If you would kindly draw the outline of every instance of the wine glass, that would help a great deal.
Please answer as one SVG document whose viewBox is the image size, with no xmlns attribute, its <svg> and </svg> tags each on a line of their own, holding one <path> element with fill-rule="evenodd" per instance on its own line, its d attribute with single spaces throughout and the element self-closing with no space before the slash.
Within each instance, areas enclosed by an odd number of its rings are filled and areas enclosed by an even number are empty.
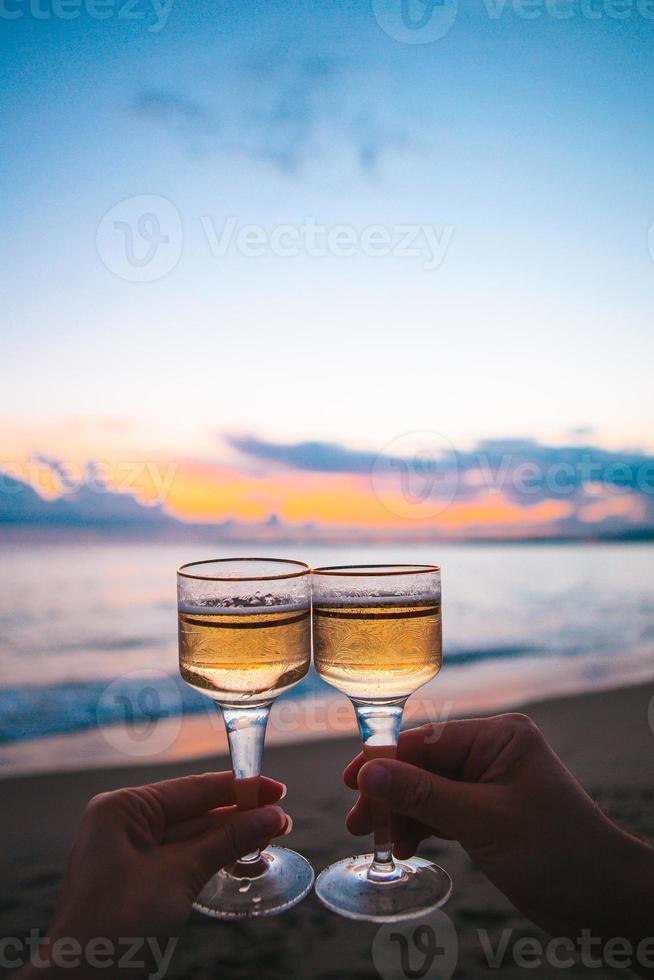
<svg viewBox="0 0 654 980">
<path fill-rule="evenodd" d="M 353 703 L 366 759 L 394 758 L 405 700 L 440 671 L 442 658 L 440 568 L 426 565 L 375 565 L 316 568 L 312 572 L 314 662 L 318 673 L 328 683 L 346 694 Z M 323 904 L 339 914 L 354 919 L 389 922 L 418 917 L 443 905 L 453 889 L 450 877 L 442 868 L 420 857 L 396 861 L 392 854 L 391 815 L 388 807 L 376 803 L 370 807 L 374 833 L 374 852 L 341 860 L 322 871 L 316 882 L 316 893 Z"/>
<path fill-rule="evenodd" d="M 310 662 L 310 568 L 302 562 L 274 559 L 240 558 L 194 562 L 180 566 L 177 573 L 180 674 L 190 686 L 213 699 L 222 712 L 228 737 L 234 778 L 236 804 L 245 811 L 258 805 L 259 779 L 266 725 L 273 699 L 299 682 L 307 672 Z M 310 890 L 315 876 L 310 864 L 293 850 L 271 845 L 263 851 L 246 855 L 229 868 L 218 871 L 205 886 L 193 905 L 199 911 L 217 918 L 263 916 L 279 913 L 299 902 Z"/>
</svg>

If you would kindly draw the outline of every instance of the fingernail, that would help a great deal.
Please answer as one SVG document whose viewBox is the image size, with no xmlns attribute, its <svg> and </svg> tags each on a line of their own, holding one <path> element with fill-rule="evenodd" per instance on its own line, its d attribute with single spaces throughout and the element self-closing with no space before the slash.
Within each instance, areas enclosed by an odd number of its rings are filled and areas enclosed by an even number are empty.
<svg viewBox="0 0 654 980">
<path fill-rule="evenodd" d="M 290 834 L 292 830 L 293 826 L 293 822 L 291 817 L 286 813 L 286 825 L 282 833 L 278 836 L 286 836 Z"/>
<path fill-rule="evenodd" d="M 389 768 L 378 762 L 370 762 L 362 768 L 359 775 L 358 782 L 359 787 L 362 792 L 371 796 L 382 799 L 389 798 L 391 791 L 392 776 Z"/>
<path fill-rule="evenodd" d="M 281 792 L 280 800 L 282 800 L 286 797 L 287 793 L 287 785 L 282 783 L 283 789 L 282 794 Z"/>
<path fill-rule="evenodd" d="M 277 835 L 286 823 L 287 817 L 284 811 L 279 806 L 268 806 L 258 810 L 250 811 L 254 822 L 256 831 L 262 834 Z"/>
</svg>

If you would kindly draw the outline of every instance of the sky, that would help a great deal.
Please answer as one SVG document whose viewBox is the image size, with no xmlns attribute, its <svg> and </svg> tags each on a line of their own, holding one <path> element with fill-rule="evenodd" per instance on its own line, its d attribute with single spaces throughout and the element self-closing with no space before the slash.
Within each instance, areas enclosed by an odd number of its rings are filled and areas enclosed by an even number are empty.
<svg viewBox="0 0 654 980">
<path fill-rule="evenodd" d="M 331 526 L 451 527 L 546 533 L 570 524 L 640 527 L 651 522 L 650 499 L 637 472 L 654 452 L 652 384 L 654 271 L 654 129 L 654 4 L 642 0 L 481 0 L 474 2 L 399 0 L 209 2 L 53 0 L 6 0 L 0 15 L 3 237 L 0 247 L 4 308 L 0 373 L 1 471 L 33 485 L 46 501 L 70 491 L 42 456 L 81 471 L 91 460 L 104 465 L 107 484 L 184 520 L 307 523 Z M 602 465 L 628 460 L 633 469 L 616 498 L 614 476 L 574 477 L 574 499 L 542 489 L 528 498 L 505 486 L 489 488 L 488 461 L 495 465 L 512 439 L 510 469 L 574 448 L 576 468 L 589 446 Z M 423 467 L 423 454 L 446 463 L 452 451 L 459 462 L 456 496 L 439 510 L 452 489 Z M 152 469 L 128 488 L 123 471 L 130 464 Z M 322 447 L 322 463 L 307 462 L 306 446 Z M 416 485 L 402 486 L 403 465 Z"/>
</svg>

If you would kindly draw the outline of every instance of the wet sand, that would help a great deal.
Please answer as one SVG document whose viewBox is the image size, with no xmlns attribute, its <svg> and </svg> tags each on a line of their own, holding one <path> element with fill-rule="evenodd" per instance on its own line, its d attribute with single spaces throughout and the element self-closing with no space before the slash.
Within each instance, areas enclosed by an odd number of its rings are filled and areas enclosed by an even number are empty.
<svg viewBox="0 0 654 980">
<path fill-rule="evenodd" d="M 0 904 L 1 936 L 25 936 L 31 928 L 47 929 L 69 847 L 86 801 L 96 792 L 229 765 L 223 754 L 209 759 L 174 761 L 162 764 L 17 776 L 0 781 L 3 803 L 0 814 L 2 897 Z M 326 911 L 313 894 L 299 906 L 281 916 L 229 925 L 194 916 L 180 941 L 167 976 L 172 980 L 221 978 L 349 980 L 380 977 L 371 953 L 378 926 L 346 921 Z M 654 837 L 654 736 L 647 716 L 654 689 L 653 683 L 618 690 L 596 692 L 529 705 L 526 709 L 586 788 L 613 817 L 641 835 Z M 288 783 L 287 809 L 294 817 L 294 833 L 284 842 L 308 856 L 317 872 L 332 861 L 353 852 L 353 839 L 346 833 L 342 820 L 354 796 L 340 781 L 341 769 L 358 749 L 356 738 L 345 737 L 291 744 L 270 744 L 266 750 L 265 771 Z M 509 955 L 500 969 L 489 967 L 478 934 L 485 929 L 495 947 L 504 929 L 512 929 L 511 943 L 522 936 L 543 937 L 473 866 L 458 844 L 434 842 L 423 846 L 420 852 L 447 867 L 455 882 L 455 892 L 445 910 L 456 931 L 460 950 L 454 977 L 561 977 L 562 970 L 544 966 L 532 971 L 516 966 Z M 591 975 L 597 978 L 628 974 L 580 967 L 563 970 L 565 976 Z"/>
</svg>

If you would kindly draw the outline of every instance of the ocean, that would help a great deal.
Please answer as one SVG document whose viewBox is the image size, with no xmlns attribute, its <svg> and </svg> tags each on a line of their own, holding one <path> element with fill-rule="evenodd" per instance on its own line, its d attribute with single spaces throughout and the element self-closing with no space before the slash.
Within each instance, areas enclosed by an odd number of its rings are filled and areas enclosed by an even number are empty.
<svg viewBox="0 0 654 980">
<path fill-rule="evenodd" d="M 519 703 L 561 693 L 633 683 L 654 677 L 654 545 L 650 543 L 514 543 L 342 547 L 308 546 L 302 549 L 265 546 L 265 555 L 298 558 L 313 564 L 396 562 L 437 563 L 443 568 L 444 669 L 432 684 L 445 697 L 460 698 L 480 709 Z M 45 738 L 126 720 L 126 711 L 136 720 L 207 711 L 207 700 L 184 685 L 177 675 L 176 594 L 175 568 L 184 561 L 261 551 L 258 547 L 225 549 L 155 542 L 87 541 L 39 543 L 27 540 L 0 545 L 0 743 Z M 328 690 L 313 672 L 285 697 L 293 700 L 323 696 Z"/>
</svg>

